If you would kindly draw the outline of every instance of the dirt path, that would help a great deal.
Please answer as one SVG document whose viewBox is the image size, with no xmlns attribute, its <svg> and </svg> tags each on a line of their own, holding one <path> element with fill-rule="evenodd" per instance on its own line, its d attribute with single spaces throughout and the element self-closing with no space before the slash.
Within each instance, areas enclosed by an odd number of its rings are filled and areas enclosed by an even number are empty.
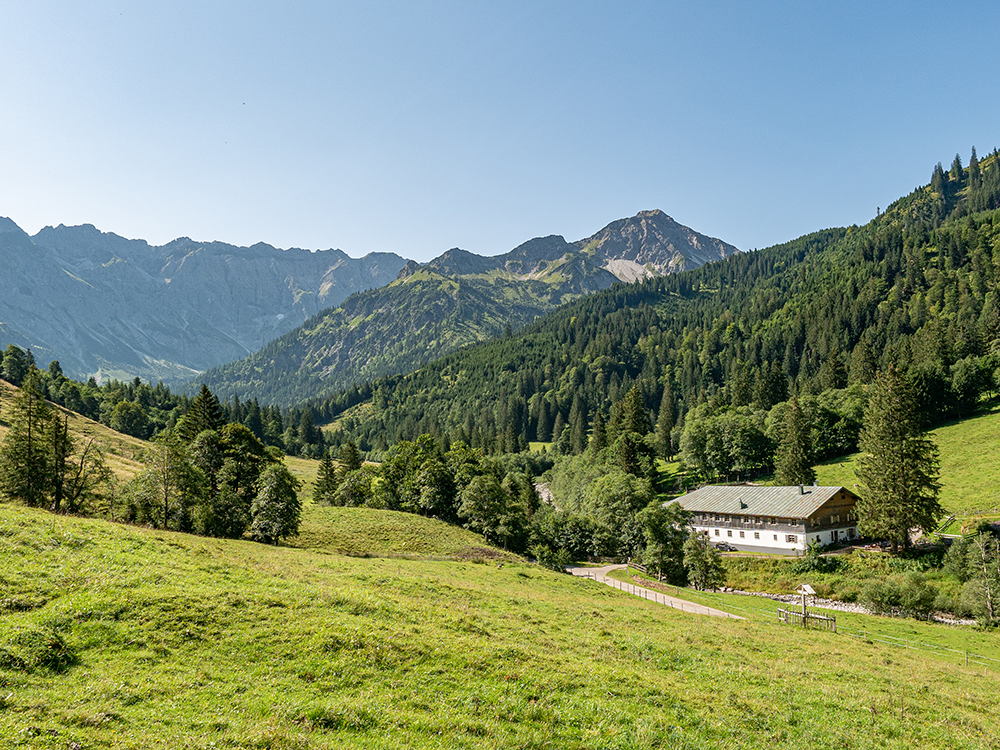
<svg viewBox="0 0 1000 750">
<path fill-rule="evenodd" d="M 630 594 L 674 608 L 688 613 L 735 619 L 745 619 L 738 616 L 702 605 L 629 583 L 622 582 L 607 576 L 612 571 L 626 568 L 628 566 L 619 564 L 600 567 L 578 567 L 570 568 L 566 570 L 576 576 L 590 578 Z"/>
</svg>

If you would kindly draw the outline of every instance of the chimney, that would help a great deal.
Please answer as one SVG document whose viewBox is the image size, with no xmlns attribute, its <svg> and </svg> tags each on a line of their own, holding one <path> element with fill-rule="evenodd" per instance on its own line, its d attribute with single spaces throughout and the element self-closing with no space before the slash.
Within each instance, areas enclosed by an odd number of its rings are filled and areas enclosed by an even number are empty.
<svg viewBox="0 0 1000 750">
<path fill-rule="evenodd" d="M 799 484 L 798 487 L 800 496 L 804 494 L 804 488 L 802 484 Z"/>
</svg>

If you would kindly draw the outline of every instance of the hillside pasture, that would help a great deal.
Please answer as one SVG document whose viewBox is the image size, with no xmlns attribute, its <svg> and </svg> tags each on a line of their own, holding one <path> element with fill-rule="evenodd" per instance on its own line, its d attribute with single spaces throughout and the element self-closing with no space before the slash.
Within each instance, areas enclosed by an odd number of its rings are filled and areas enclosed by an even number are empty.
<svg viewBox="0 0 1000 750">
<path fill-rule="evenodd" d="M 990 748 L 999 742 L 1000 683 L 995 674 L 961 666 L 926 653 L 869 644 L 840 635 L 783 628 L 761 622 L 697 618 L 585 581 L 517 562 L 491 563 L 348 557 L 322 552 L 160 532 L 3 505 L 0 512 L 0 735 L 11 748 L 91 748 L 225 747 L 236 748 L 718 748 Z"/>
</svg>

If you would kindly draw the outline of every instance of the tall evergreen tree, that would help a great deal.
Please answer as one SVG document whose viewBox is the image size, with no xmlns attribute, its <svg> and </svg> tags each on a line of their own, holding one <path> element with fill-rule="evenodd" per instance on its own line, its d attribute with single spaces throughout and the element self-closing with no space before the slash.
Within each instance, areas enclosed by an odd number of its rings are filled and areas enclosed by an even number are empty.
<svg viewBox="0 0 1000 750">
<path fill-rule="evenodd" d="M 669 377 L 666 380 L 657 417 L 656 432 L 657 449 L 661 457 L 669 460 L 673 455 L 674 451 L 671 437 L 671 433 L 675 424 L 673 393 Z"/>
<path fill-rule="evenodd" d="M 894 552 L 909 545 L 910 529 L 918 528 L 928 533 L 934 529 L 943 513 L 938 497 L 940 491 L 938 450 L 935 444 L 921 432 L 918 407 L 911 386 L 896 368 L 891 368 L 876 377 L 865 413 L 859 444 L 861 454 L 856 472 L 860 487 L 860 498 L 857 508 L 859 531 L 866 535 L 891 540 Z"/>
<path fill-rule="evenodd" d="M 317 478 L 314 487 L 312 498 L 314 503 L 325 505 L 333 505 L 335 496 L 338 485 L 336 468 L 329 450 L 325 451 L 318 468 Z"/>
<path fill-rule="evenodd" d="M 361 468 L 363 464 L 363 458 L 356 444 L 351 439 L 339 450 L 338 459 L 342 471 L 347 472 L 354 471 Z"/>
<path fill-rule="evenodd" d="M 225 411 L 219 400 L 206 385 L 202 384 L 201 390 L 190 406 L 187 413 L 178 424 L 177 430 L 182 440 L 190 444 L 203 430 L 220 430 L 226 424 Z"/>
<path fill-rule="evenodd" d="M 36 368 L 30 367 L 10 408 L 7 420 L 10 427 L 0 446 L 0 494 L 30 506 L 41 506 L 49 500 L 52 485 L 52 469 L 47 438 L 53 417 L 51 408 L 42 395 L 40 388 L 40 377 Z"/>
<path fill-rule="evenodd" d="M 779 485 L 813 484 L 816 477 L 810 459 L 810 427 L 796 397 L 793 397 L 788 405 L 783 423 L 782 431 L 776 458 L 776 478 Z"/>
<path fill-rule="evenodd" d="M 603 414 L 599 408 L 595 412 L 592 429 L 592 433 L 588 445 L 588 450 L 593 458 L 598 452 L 607 447 L 607 433 Z"/>
</svg>

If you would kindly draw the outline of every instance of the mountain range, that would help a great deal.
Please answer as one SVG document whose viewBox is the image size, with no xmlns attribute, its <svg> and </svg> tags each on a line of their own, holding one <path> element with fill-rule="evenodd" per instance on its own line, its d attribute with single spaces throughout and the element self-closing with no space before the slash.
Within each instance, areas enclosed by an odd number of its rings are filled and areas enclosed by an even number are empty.
<svg viewBox="0 0 1000 750">
<path fill-rule="evenodd" d="M 528 323 L 567 301 L 624 282 L 686 270 L 739 252 L 733 245 L 700 234 L 680 224 L 661 211 L 653 210 L 611 223 L 592 236 L 571 243 L 556 235 L 532 239 L 501 256 L 485 257 L 455 248 L 424 264 L 408 262 L 391 284 L 351 296 L 340 305 L 325 311 L 246 358 L 209 371 L 197 379 L 219 394 L 282 404 L 313 398 L 383 375 L 404 372 L 470 344 L 483 342 Z"/>
<path fill-rule="evenodd" d="M 248 247 L 180 238 L 160 247 L 99 231 L 91 225 L 47 227 L 31 237 L 9 219 L 0 217 L 0 338 L 32 351 L 41 365 L 57 358 L 66 373 L 77 378 L 135 377 L 177 385 L 207 368 L 247 355 L 331 305 L 337 305 L 353 292 L 384 285 L 394 279 L 407 260 L 393 253 L 372 253 L 357 260 L 338 250 L 278 249 L 262 243 Z"/>
</svg>

